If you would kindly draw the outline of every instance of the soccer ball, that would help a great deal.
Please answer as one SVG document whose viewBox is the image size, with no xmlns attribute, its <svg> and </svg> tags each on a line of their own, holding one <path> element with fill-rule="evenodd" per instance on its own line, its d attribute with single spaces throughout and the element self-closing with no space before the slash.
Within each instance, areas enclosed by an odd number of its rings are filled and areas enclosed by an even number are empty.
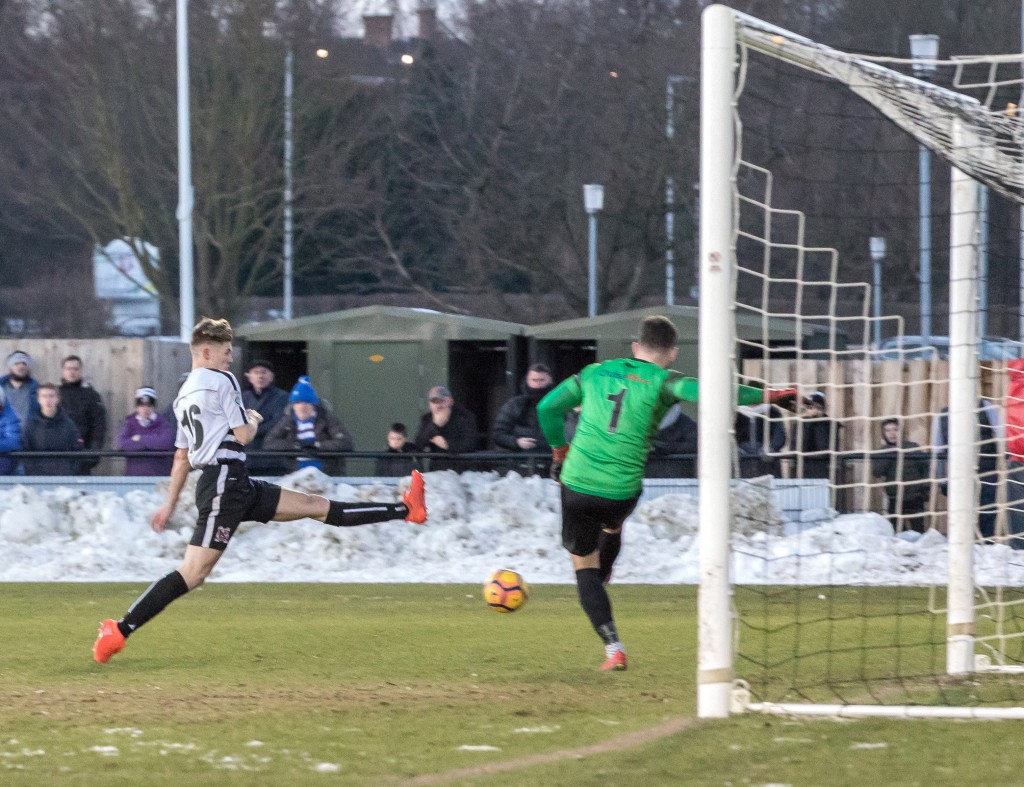
<svg viewBox="0 0 1024 787">
<path fill-rule="evenodd" d="M 528 597 L 528 587 L 520 574 L 510 569 L 501 569 L 494 572 L 483 585 L 483 598 L 494 611 L 502 613 L 510 613 L 516 611 L 524 605 Z"/>
</svg>

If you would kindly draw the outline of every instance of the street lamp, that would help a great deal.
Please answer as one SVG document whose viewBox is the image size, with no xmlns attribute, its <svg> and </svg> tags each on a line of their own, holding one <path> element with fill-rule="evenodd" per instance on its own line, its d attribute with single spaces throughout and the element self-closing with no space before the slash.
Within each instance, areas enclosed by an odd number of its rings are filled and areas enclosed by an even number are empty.
<svg viewBox="0 0 1024 787">
<path fill-rule="evenodd" d="M 876 349 L 880 347 L 882 342 L 881 331 L 881 298 L 882 276 L 882 263 L 886 254 L 886 241 L 884 237 L 874 236 L 869 238 L 869 249 L 871 258 L 873 262 L 873 305 L 874 327 L 874 345 Z"/>
<path fill-rule="evenodd" d="M 919 215 L 920 305 L 920 330 L 923 345 L 929 344 L 931 335 L 931 247 L 930 228 L 931 195 L 930 152 L 924 144 L 919 144 Z M 934 34 L 911 34 L 909 38 L 913 72 L 916 77 L 926 80 L 935 74 L 939 47 L 939 36 Z"/>
<path fill-rule="evenodd" d="M 603 185 L 597 184 L 585 184 L 583 188 L 584 204 L 589 219 L 588 290 L 588 317 L 595 317 L 597 310 L 596 266 L 597 258 L 597 214 L 603 209 L 604 189 Z"/>
</svg>

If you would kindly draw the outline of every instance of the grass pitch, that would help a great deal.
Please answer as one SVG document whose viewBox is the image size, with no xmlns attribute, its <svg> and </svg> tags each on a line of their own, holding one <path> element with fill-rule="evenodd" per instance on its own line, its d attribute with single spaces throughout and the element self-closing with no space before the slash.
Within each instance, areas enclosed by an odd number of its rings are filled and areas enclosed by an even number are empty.
<svg viewBox="0 0 1024 787">
<path fill-rule="evenodd" d="M 525 609 L 513 615 L 494 614 L 483 604 L 478 586 L 212 584 L 176 602 L 132 639 L 108 665 L 95 665 L 90 651 L 99 619 L 121 614 L 145 586 L 122 584 L 0 584 L 0 619 L 5 640 L 0 658 L 0 784 L 121 785 L 489 784 L 564 785 L 1018 783 L 1022 778 L 1014 723 L 785 720 L 742 715 L 718 722 L 695 721 L 695 590 L 689 587 L 613 586 L 611 595 L 632 662 L 627 673 L 600 674 L 601 645 L 580 612 L 572 586 L 535 586 Z"/>
</svg>

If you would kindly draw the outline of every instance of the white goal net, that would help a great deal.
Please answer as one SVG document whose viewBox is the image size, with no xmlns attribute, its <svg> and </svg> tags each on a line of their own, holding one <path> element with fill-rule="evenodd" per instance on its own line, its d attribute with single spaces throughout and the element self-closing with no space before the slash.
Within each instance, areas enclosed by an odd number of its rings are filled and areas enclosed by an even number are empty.
<svg viewBox="0 0 1024 787">
<path fill-rule="evenodd" d="M 1019 203 L 1024 196 L 1024 135 L 1015 105 L 1021 92 L 1021 56 L 929 62 L 935 74 L 928 82 L 912 77 L 912 62 L 846 54 L 717 5 L 704 12 L 701 109 L 700 322 L 700 584 L 699 713 L 709 717 L 744 710 L 846 714 L 1024 718 L 1024 684 L 1005 673 L 1024 670 L 1024 540 L 1014 537 L 1017 522 L 1024 528 L 1024 494 L 1005 450 L 1005 400 L 1021 345 L 985 339 L 986 270 L 1006 249 L 987 237 L 1017 237 Z M 930 333 L 899 316 L 918 291 L 902 292 L 925 247 L 936 270 Z M 779 508 L 800 512 L 780 522 L 778 511 L 763 511 L 764 527 L 723 502 L 748 482 L 771 486 Z M 738 383 L 799 391 L 790 402 L 738 410 L 733 404 Z M 932 199 L 922 206 L 923 162 L 934 161 Z"/>
</svg>

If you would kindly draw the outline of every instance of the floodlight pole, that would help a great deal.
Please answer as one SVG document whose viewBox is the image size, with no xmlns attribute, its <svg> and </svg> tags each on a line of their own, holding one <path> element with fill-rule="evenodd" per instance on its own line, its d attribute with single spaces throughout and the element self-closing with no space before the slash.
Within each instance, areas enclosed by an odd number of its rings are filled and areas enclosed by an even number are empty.
<svg viewBox="0 0 1024 787">
<path fill-rule="evenodd" d="M 177 0 L 176 11 L 177 65 L 178 178 L 179 191 L 176 215 L 179 225 L 179 324 L 180 337 L 183 342 L 189 342 L 195 319 L 193 253 L 193 222 L 194 192 L 191 180 L 190 129 L 189 98 L 189 71 L 187 8 L 188 0 Z"/>
<path fill-rule="evenodd" d="M 283 199 L 284 204 L 283 251 L 283 319 L 290 320 L 293 316 L 293 116 L 294 56 L 293 50 L 289 47 L 285 59 L 284 88 L 284 143 L 283 164 L 285 181 Z"/>
<path fill-rule="evenodd" d="M 873 264 L 873 307 L 874 325 L 873 332 L 875 349 L 879 348 L 882 342 L 881 327 L 882 271 L 882 266 L 886 253 L 886 241 L 884 237 L 874 236 L 869 239 L 869 249 Z"/>
<path fill-rule="evenodd" d="M 930 150 L 923 144 L 919 144 L 919 241 L 920 287 L 920 330 L 923 345 L 929 345 L 931 334 L 931 225 L 930 221 L 931 197 Z M 938 58 L 939 36 L 932 34 L 913 34 L 909 36 L 911 54 L 914 61 L 912 65 L 914 75 L 922 79 L 927 79 L 935 74 L 937 67 L 934 61 Z"/>
<path fill-rule="evenodd" d="M 585 209 L 588 215 L 588 317 L 594 317 L 597 312 L 597 239 L 598 223 L 597 215 L 603 208 L 604 186 L 599 184 L 587 184 L 583 186 Z"/>
</svg>

